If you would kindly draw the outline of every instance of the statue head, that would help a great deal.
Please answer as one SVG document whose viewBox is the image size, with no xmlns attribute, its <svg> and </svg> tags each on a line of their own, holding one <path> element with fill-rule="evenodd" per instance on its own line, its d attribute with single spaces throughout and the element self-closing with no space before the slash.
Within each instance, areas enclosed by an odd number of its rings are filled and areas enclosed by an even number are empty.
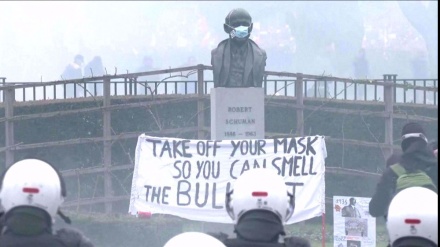
<svg viewBox="0 0 440 247">
<path fill-rule="evenodd" d="M 225 19 L 224 27 L 224 31 L 229 34 L 229 37 L 233 40 L 238 42 L 242 42 L 246 41 L 249 37 L 253 27 L 252 19 L 249 13 L 245 10 L 241 8 L 232 9 L 228 14 Z"/>
</svg>

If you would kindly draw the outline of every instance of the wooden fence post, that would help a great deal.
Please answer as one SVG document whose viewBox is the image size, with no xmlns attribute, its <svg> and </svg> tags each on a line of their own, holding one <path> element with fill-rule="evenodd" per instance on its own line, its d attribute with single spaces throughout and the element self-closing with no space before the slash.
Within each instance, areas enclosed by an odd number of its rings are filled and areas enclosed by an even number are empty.
<svg viewBox="0 0 440 247">
<path fill-rule="evenodd" d="M 14 117 L 13 110 L 13 106 L 15 99 L 15 88 L 7 88 L 3 90 L 3 97 L 5 109 L 5 147 L 7 148 L 5 151 L 5 168 L 6 168 L 13 164 L 15 159 L 14 156 L 14 151 L 10 149 L 15 145 L 14 136 L 14 122 L 10 118 Z M 6 86 L 6 78 L 2 78 L 2 84 Z"/>
<path fill-rule="evenodd" d="M 397 75 L 393 74 L 383 74 L 384 82 L 388 84 L 384 86 L 384 95 L 385 111 L 386 115 L 385 120 L 385 136 L 384 140 L 386 147 L 384 152 L 383 152 L 385 156 L 384 159 L 388 159 L 393 152 L 393 114 L 394 100 L 394 96 L 395 84 Z"/>
<path fill-rule="evenodd" d="M 2 80 L 2 85 L 5 86 L 6 82 L 6 77 L 0 77 L 1 82 Z M 0 101 L 3 102 L 4 100 L 4 91 L 2 91 L 2 93 L 0 95 Z"/>
<path fill-rule="evenodd" d="M 111 100 L 110 89 L 111 83 L 110 78 L 105 78 L 103 86 L 103 107 L 104 105 L 103 114 L 103 135 L 104 139 L 103 144 L 103 164 L 106 169 L 104 176 L 104 192 L 106 199 L 111 198 L 113 194 L 111 175 L 111 169 L 110 171 L 112 158 L 111 148 L 112 144 L 111 137 L 111 112 L 108 108 L 111 104 Z M 105 202 L 105 213 L 111 213 L 112 209 L 112 202 Z"/>
<path fill-rule="evenodd" d="M 297 124 L 296 135 L 299 136 L 304 136 L 304 118 L 303 99 L 303 77 L 301 73 L 298 73 L 298 75 L 295 84 L 295 89 L 296 103 L 299 107 L 297 109 Z"/>
<path fill-rule="evenodd" d="M 205 106 L 203 97 L 204 93 L 204 66 L 201 64 L 198 65 L 197 74 L 198 79 L 197 84 L 197 91 L 198 95 L 197 110 L 198 116 L 197 114 L 198 134 L 198 140 L 205 139 L 205 135 L 204 129 L 205 125 L 204 121 L 205 115 L 204 110 Z"/>
</svg>

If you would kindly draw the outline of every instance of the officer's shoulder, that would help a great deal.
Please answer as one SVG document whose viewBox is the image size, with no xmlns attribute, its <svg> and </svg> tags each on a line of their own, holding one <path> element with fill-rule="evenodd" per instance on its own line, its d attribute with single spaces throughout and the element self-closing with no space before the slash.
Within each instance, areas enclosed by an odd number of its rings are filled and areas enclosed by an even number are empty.
<svg viewBox="0 0 440 247">
<path fill-rule="evenodd" d="M 210 232 L 205 233 L 213 237 L 214 237 L 222 242 L 223 242 L 228 239 L 229 235 L 228 237 L 228 234 L 221 232 L 214 232 L 216 233 Z"/>
<path fill-rule="evenodd" d="M 311 247 L 309 240 L 299 237 L 292 236 L 290 237 L 286 237 L 284 240 L 286 247 Z"/>
<path fill-rule="evenodd" d="M 92 247 L 94 246 L 88 238 L 84 236 L 82 232 L 77 229 L 68 227 L 70 228 L 62 228 L 56 231 L 56 235 L 65 245 L 70 246 L 88 247 Z"/>
</svg>

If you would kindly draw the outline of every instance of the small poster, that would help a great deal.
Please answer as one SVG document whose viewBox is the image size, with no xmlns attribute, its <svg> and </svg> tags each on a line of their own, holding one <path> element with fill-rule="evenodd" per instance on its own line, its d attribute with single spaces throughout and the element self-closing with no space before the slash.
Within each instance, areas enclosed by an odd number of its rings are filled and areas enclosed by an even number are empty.
<svg viewBox="0 0 440 247">
<path fill-rule="evenodd" d="M 369 213 L 369 203 L 372 198 L 339 196 L 333 196 L 334 234 L 334 247 L 376 247 L 376 218 L 371 216 Z"/>
</svg>

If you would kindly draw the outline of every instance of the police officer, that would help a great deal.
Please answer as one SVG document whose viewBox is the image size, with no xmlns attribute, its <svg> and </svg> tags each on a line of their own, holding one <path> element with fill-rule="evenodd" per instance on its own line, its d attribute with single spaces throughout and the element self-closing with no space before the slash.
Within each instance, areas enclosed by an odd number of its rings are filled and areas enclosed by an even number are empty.
<svg viewBox="0 0 440 247">
<path fill-rule="evenodd" d="M 231 191 L 226 194 L 226 210 L 234 222 L 234 229 L 237 237 L 232 239 L 226 238 L 222 242 L 228 247 L 245 247 L 249 246 L 260 247 L 279 247 L 283 246 L 292 247 L 310 247 L 309 241 L 298 237 L 291 237 L 285 238 L 284 224 L 292 215 L 294 211 L 294 195 L 288 191 L 283 178 L 274 171 L 269 169 L 253 169 L 243 173 L 235 182 Z"/>
<path fill-rule="evenodd" d="M 428 141 L 423 128 L 419 123 L 411 122 L 404 125 L 401 132 L 402 138 L 401 144 L 402 152 L 397 161 L 404 168 L 407 173 L 413 173 L 419 170 L 424 171 L 431 179 L 433 184 L 426 184 L 422 187 L 430 188 L 436 191 L 438 186 L 438 160 L 434 155 L 432 149 L 428 145 Z M 389 166 L 384 171 L 377 185 L 376 190 L 369 204 L 369 213 L 374 217 L 378 217 L 385 216 L 390 202 L 397 190 L 396 183 L 398 176 L 396 172 Z"/>
<path fill-rule="evenodd" d="M 59 209 L 65 198 L 66 192 L 63 179 L 54 167 L 43 161 L 35 159 L 25 159 L 15 163 L 6 170 L 1 179 L 0 187 L 0 202 L 1 206 L 4 210 L 0 225 L 1 229 L 0 242 L 0 246 L 5 247 L 20 247 L 29 246 L 38 247 L 42 246 L 61 247 L 91 247 L 94 245 L 79 231 L 72 228 L 63 228 L 53 235 L 52 228 L 57 213 L 69 222 L 68 218 L 64 216 L 60 213 Z"/>
<path fill-rule="evenodd" d="M 167 242 L 164 246 L 165 247 L 184 247 L 188 246 L 189 247 L 193 246 L 208 247 L 225 247 L 225 246 L 222 242 L 215 238 L 207 234 L 198 232 L 186 232 L 175 236 L 168 241 Z"/>
<path fill-rule="evenodd" d="M 399 192 L 391 201 L 388 211 L 388 216 L 387 227 L 390 243 L 392 247 L 438 247 L 438 194 L 429 189 L 421 187 L 410 187 Z"/>
</svg>

